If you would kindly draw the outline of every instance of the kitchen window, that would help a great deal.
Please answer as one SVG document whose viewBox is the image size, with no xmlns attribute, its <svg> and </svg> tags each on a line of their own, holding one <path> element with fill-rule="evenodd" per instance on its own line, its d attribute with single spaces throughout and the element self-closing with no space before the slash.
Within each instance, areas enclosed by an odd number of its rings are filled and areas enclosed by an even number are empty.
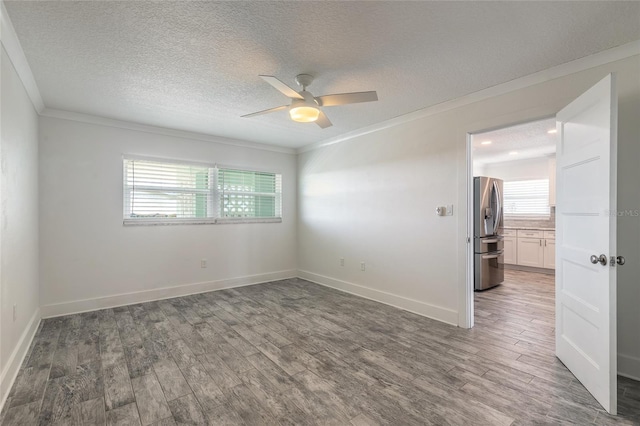
<svg viewBox="0 0 640 426">
<path fill-rule="evenodd" d="M 549 199 L 549 179 L 532 179 L 530 180 L 504 181 L 503 189 L 503 201 L 504 215 L 507 217 L 540 217 L 549 218 L 550 214 Z"/>
<path fill-rule="evenodd" d="M 124 183 L 123 210 L 123 224 L 128 225 L 150 224 L 207 223 L 281 222 L 282 213 L 282 192 L 281 175 L 276 173 L 221 167 L 209 164 L 190 163 L 167 160 L 128 158 L 123 159 Z"/>
</svg>

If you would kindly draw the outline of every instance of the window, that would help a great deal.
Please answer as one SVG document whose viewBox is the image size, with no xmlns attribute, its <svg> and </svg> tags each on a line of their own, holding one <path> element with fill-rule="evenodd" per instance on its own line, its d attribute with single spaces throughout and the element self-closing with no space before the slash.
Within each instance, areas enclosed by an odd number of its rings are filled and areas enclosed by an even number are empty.
<svg viewBox="0 0 640 426">
<path fill-rule="evenodd" d="M 550 213 L 549 204 L 549 179 L 535 179 L 533 180 L 504 181 L 504 212 L 505 216 L 520 217 L 549 217 Z"/>
<path fill-rule="evenodd" d="M 280 217 L 280 207 L 281 181 L 280 176 L 272 173 L 252 172 L 228 169 L 219 169 L 218 174 L 218 187 L 220 194 L 221 205 L 220 218 L 257 218 Z"/>
<path fill-rule="evenodd" d="M 270 221 L 281 221 L 281 174 L 224 168 L 212 165 L 183 163 L 159 160 L 124 158 L 124 224 L 159 223 L 208 223 Z"/>
</svg>

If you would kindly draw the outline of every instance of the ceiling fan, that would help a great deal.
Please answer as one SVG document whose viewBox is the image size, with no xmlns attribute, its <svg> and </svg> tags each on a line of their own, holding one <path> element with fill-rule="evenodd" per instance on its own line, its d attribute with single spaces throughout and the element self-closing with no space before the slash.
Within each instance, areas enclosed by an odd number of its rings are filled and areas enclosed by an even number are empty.
<svg viewBox="0 0 640 426">
<path fill-rule="evenodd" d="M 261 78 L 292 100 L 289 105 L 284 105 L 253 113 L 241 116 L 244 117 L 251 117 L 282 110 L 288 109 L 291 119 L 298 122 L 314 122 L 323 129 L 332 126 L 332 124 L 320 107 L 325 107 L 342 105 L 365 102 L 377 101 L 378 99 L 376 91 L 344 93 L 319 96 L 315 97 L 305 89 L 313 82 L 313 76 L 306 74 L 301 74 L 296 76 L 295 81 L 303 89 L 298 92 L 273 76 L 260 75 Z"/>
</svg>

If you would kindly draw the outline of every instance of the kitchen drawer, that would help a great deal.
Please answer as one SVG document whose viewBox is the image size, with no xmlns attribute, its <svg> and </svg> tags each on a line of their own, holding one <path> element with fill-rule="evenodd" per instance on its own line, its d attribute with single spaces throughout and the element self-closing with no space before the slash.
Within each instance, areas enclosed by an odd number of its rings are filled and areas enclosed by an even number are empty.
<svg viewBox="0 0 640 426">
<path fill-rule="evenodd" d="M 504 229 L 502 235 L 506 237 L 516 237 L 517 235 L 517 230 L 515 229 Z"/>
<path fill-rule="evenodd" d="M 543 238 L 544 236 L 544 231 L 538 230 L 524 230 L 520 229 L 518 230 L 517 231 L 517 237 L 520 238 Z"/>
<path fill-rule="evenodd" d="M 555 239 L 555 231 L 544 231 L 544 238 L 547 239 Z"/>
</svg>

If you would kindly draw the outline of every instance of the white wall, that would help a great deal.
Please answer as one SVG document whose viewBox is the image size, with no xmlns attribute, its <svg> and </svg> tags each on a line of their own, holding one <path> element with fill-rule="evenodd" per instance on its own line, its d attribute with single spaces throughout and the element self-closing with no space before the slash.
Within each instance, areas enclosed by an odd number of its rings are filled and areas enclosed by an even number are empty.
<svg viewBox="0 0 640 426">
<path fill-rule="evenodd" d="M 486 166 L 483 164 L 474 161 L 473 166 L 473 175 L 476 176 L 488 176 L 488 174 L 486 171 Z"/>
<path fill-rule="evenodd" d="M 640 201 L 637 183 L 640 179 L 637 166 L 640 162 L 640 55 L 629 58 L 443 112 L 437 113 L 354 137 L 346 141 L 301 154 L 298 161 L 299 187 L 299 267 L 301 275 L 310 279 L 420 312 L 448 322 L 455 322 L 462 312 L 466 262 L 466 134 L 509 125 L 552 115 L 610 72 L 617 72 L 620 101 L 619 138 L 619 204 L 639 208 Z M 619 221 L 619 249 L 627 258 L 627 265 L 619 270 L 619 351 L 621 355 L 621 369 L 626 368 L 625 373 L 640 376 L 640 342 L 637 331 L 640 326 L 640 312 L 637 308 L 640 292 L 636 277 L 640 274 L 640 217 L 626 217 Z M 454 203 L 454 217 L 438 217 L 434 215 L 435 206 Z M 366 261 L 366 272 L 360 272 L 359 261 Z M 345 257 L 345 267 L 339 267 L 339 257 Z"/>
<path fill-rule="evenodd" d="M 458 230 L 456 217 L 436 217 L 434 212 L 437 205 L 457 204 L 455 185 L 457 178 L 456 162 L 459 155 L 449 139 L 447 127 L 430 125 L 415 121 L 385 130 L 299 155 L 299 269 L 306 272 L 302 276 L 317 281 L 332 279 L 332 285 L 399 306 L 411 305 L 411 310 L 452 323 L 457 323 L 456 271 Z M 345 267 L 339 266 L 339 257 L 345 257 Z M 366 270 L 361 272 L 360 261 L 366 262 Z"/>
<path fill-rule="evenodd" d="M 296 164 L 295 155 L 80 122 L 48 117 L 40 117 L 40 259 L 41 301 L 43 317 L 230 286 L 295 276 L 296 262 Z M 207 162 L 279 172 L 283 175 L 283 223 L 208 225 L 122 226 L 122 154 L 129 154 Z M 201 270 L 200 259 L 208 259 L 208 267 Z M 178 286 L 172 290 L 161 290 Z"/>
<path fill-rule="evenodd" d="M 549 157 L 534 158 L 496 163 L 488 163 L 483 166 L 484 175 L 506 180 L 542 179 L 549 178 Z"/>
<path fill-rule="evenodd" d="M 1 161 L 0 216 L 0 289 L 1 293 L 0 334 L 0 368 L 1 372 L 0 407 L 29 344 L 33 332 L 39 321 L 38 252 L 38 116 L 3 46 L 1 54 L 1 132 L 0 155 Z M 17 304 L 17 319 L 13 321 L 13 304 Z"/>
</svg>

